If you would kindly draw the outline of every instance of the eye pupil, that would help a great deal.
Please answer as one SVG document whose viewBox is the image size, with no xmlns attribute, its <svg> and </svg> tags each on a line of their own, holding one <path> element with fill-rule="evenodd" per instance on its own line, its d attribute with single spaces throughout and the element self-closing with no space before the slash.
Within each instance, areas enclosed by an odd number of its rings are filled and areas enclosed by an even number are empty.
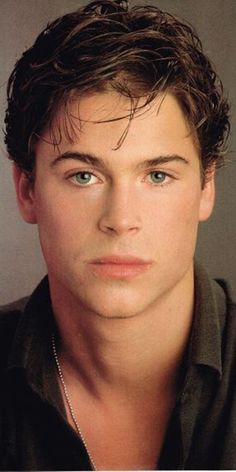
<svg viewBox="0 0 236 472">
<path fill-rule="evenodd" d="M 155 183 L 159 183 L 164 182 L 166 176 L 165 175 L 163 172 L 155 171 L 156 172 L 152 172 L 151 175 L 152 181 Z"/>
<path fill-rule="evenodd" d="M 91 175 L 89 173 L 85 172 L 78 172 L 76 175 L 76 180 L 80 183 L 86 183 L 90 181 L 91 177 Z"/>
</svg>

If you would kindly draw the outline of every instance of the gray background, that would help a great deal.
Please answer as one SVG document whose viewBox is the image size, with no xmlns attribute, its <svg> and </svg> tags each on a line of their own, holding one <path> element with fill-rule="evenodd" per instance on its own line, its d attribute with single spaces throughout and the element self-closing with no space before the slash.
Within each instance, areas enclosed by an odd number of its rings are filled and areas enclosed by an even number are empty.
<svg viewBox="0 0 236 472">
<path fill-rule="evenodd" d="M 40 251 L 36 227 L 27 224 L 22 221 L 18 213 L 11 177 L 11 166 L 6 157 L 2 129 L 6 105 L 5 98 L 6 82 L 16 60 L 25 48 L 29 47 L 36 36 L 47 23 L 62 14 L 74 10 L 86 2 L 73 0 L 0 0 L 0 48 L 2 61 L 0 73 L 0 98 L 1 102 L 0 145 L 1 152 L 0 159 L 1 166 L 0 179 L 0 265 L 1 269 L 0 292 L 0 304 L 8 303 L 31 292 L 34 287 L 46 271 Z M 161 8 L 186 19 L 194 25 L 202 40 L 205 52 L 211 57 L 223 81 L 232 105 L 232 126 L 227 167 L 219 172 L 217 180 L 217 201 L 213 216 L 209 222 L 201 224 L 197 252 L 198 258 L 204 262 L 213 276 L 226 278 L 231 283 L 236 293 L 236 212 L 235 208 L 236 198 L 236 165 L 235 154 L 236 144 L 235 140 L 236 74 L 235 56 L 236 48 L 235 34 L 236 14 L 236 0 L 156 0 L 146 2 L 156 4 Z"/>
</svg>

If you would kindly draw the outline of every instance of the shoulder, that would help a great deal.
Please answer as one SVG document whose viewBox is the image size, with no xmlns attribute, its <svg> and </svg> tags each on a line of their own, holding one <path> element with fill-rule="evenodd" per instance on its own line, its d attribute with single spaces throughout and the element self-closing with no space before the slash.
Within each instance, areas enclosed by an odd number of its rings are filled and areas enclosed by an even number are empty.
<svg viewBox="0 0 236 472">
<path fill-rule="evenodd" d="M 236 323 L 236 296 L 231 287 L 229 283 L 223 279 L 216 279 L 215 281 L 218 286 L 224 294 L 225 300 L 225 308 L 226 322 L 228 321 L 226 320 L 230 320 L 234 323 Z"/>
<path fill-rule="evenodd" d="M 217 306 L 217 311 L 219 323 L 221 327 L 222 349 L 226 348 L 226 352 L 231 347 L 233 357 L 234 357 L 236 361 L 236 297 L 229 283 L 222 279 L 217 279 L 214 281 L 215 285 L 215 298 Z"/>
<path fill-rule="evenodd" d="M 0 316 L 5 313 L 17 311 L 23 311 L 29 299 L 29 297 L 25 297 L 5 305 L 0 305 Z"/>
<path fill-rule="evenodd" d="M 21 315 L 24 311 L 26 305 L 29 299 L 29 297 L 25 297 L 18 300 L 8 304 L 0 306 L 0 333 L 1 335 L 3 329 L 7 329 L 8 325 L 9 327 L 13 324 L 17 323 Z"/>
<path fill-rule="evenodd" d="M 221 350 L 222 372 L 222 380 L 225 388 L 230 392 L 235 394 L 236 384 L 236 378 L 235 374 L 236 370 L 236 308 L 235 295 L 232 290 L 230 286 L 226 281 L 221 279 L 217 279 L 216 281 L 218 285 L 224 294 L 225 300 L 225 304 L 224 313 L 222 309 L 222 313 L 220 321 L 221 327 Z"/>
<path fill-rule="evenodd" d="M 0 306 L 0 362 L 2 367 L 5 363 L 5 361 L 11 348 L 15 333 L 19 322 L 24 311 L 26 305 L 28 301 L 28 297 L 26 297 L 6 305 Z"/>
</svg>

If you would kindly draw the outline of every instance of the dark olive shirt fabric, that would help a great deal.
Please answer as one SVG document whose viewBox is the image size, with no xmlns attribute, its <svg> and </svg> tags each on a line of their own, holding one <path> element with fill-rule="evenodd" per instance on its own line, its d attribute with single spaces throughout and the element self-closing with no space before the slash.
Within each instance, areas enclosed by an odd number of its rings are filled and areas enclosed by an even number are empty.
<svg viewBox="0 0 236 472">
<path fill-rule="evenodd" d="M 91 470 L 89 459 L 82 443 L 72 428 L 68 425 L 57 379 L 51 344 L 51 333 L 55 329 L 52 312 L 47 278 L 45 278 L 32 295 L 24 309 L 17 306 L 2 310 L 0 317 L 0 373 L 1 377 L 0 400 L 0 470 L 32 470 Z M 192 332 L 186 359 L 186 368 L 181 392 L 170 421 L 158 466 L 159 469 L 236 469 L 236 306 L 232 301 L 224 282 L 211 281 L 204 269 L 198 266 L 195 270 L 195 306 Z M 88 421 L 94 421 L 89 416 Z"/>
</svg>

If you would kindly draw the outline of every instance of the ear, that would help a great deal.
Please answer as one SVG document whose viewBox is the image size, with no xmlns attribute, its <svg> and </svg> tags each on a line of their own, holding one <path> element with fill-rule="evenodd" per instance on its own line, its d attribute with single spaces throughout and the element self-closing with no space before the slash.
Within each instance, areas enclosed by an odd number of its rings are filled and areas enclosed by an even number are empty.
<svg viewBox="0 0 236 472">
<path fill-rule="evenodd" d="M 204 184 L 202 190 L 199 213 L 199 221 L 204 221 L 208 219 L 211 215 L 214 207 L 215 199 L 215 165 L 213 165 L 206 170 L 204 180 Z"/>
<path fill-rule="evenodd" d="M 13 176 L 16 192 L 18 206 L 21 214 L 24 220 L 28 223 L 34 224 L 37 223 L 36 213 L 35 208 L 34 183 L 30 180 L 26 173 L 15 164 L 13 166 Z"/>
</svg>

